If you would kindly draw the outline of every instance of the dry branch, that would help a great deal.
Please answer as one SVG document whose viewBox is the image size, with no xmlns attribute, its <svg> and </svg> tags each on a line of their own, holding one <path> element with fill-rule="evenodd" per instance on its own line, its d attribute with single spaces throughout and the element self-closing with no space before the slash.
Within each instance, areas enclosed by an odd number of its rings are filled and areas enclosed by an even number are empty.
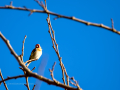
<svg viewBox="0 0 120 90">
<path fill-rule="evenodd" d="M 5 82 L 6 81 L 3 81 L 4 79 L 2 75 L 1 68 L 0 71 L 0 75 L 2 80 L 6 89 L 7 90 L 8 90 L 8 88 Z M 1 83 L 1 82 L 0 81 L 0 83 Z"/>
<path fill-rule="evenodd" d="M 24 46 L 25 40 L 27 36 L 25 35 L 23 42 L 22 49 L 22 54 L 20 56 L 23 62 L 24 50 Z"/>
<path fill-rule="evenodd" d="M 34 90 L 36 85 L 34 85 L 32 90 Z"/>
<path fill-rule="evenodd" d="M 73 16 L 72 17 L 58 14 L 47 10 L 41 10 L 33 9 L 29 9 L 25 7 L 16 7 L 12 6 L 12 3 L 11 5 L 1 6 L 0 5 L 0 9 L 12 9 L 17 10 L 28 11 L 31 13 L 28 15 L 32 15 L 31 14 L 36 12 L 37 13 L 45 13 L 50 14 L 58 17 L 55 19 L 60 18 L 64 18 L 68 19 L 82 23 L 86 25 L 91 26 L 100 27 L 108 30 L 118 34 L 120 35 L 120 31 L 117 30 L 110 27 L 106 26 L 102 24 L 99 24 L 90 22 L 77 18 Z M 37 1 L 39 0 L 35 0 Z"/>
<path fill-rule="evenodd" d="M 73 84 L 75 86 L 76 86 L 80 89 L 82 90 L 79 85 L 78 83 L 79 82 L 75 80 L 74 77 L 69 78 L 74 81 L 74 84 L 71 80 L 70 83 Z"/>
<path fill-rule="evenodd" d="M 28 79 L 28 76 L 25 77 L 26 81 L 26 84 L 23 84 L 28 88 L 26 89 L 30 90 Z"/>
<path fill-rule="evenodd" d="M 54 82 L 55 81 L 56 81 L 53 74 L 54 68 L 56 64 L 56 62 L 53 63 L 55 64 L 51 67 L 53 68 L 48 70 L 52 73 L 50 74 Z"/>
<path fill-rule="evenodd" d="M 8 80 L 20 78 L 27 76 L 25 75 L 17 75 L 19 76 L 7 77 L 7 78 L 0 81 L 0 83 Z"/>
<path fill-rule="evenodd" d="M 81 90 L 78 88 L 76 88 L 69 86 L 63 84 L 58 82 L 55 82 L 42 76 L 38 75 L 37 73 L 33 73 L 33 72 L 28 69 L 30 68 L 27 68 L 23 62 L 21 60 L 20 56 L 17 55 L 17 54 L 13 49 L 10 43 L 9 44 L 9 40 L 6 39 L 0 31 L 0 36 L 5 43 L 9 49 L 11 53 L 16 59 L 21 67 L 27 72 L 27 76 L 36 78 L 37 79 L 38 79 L 47 83 L 50 85 L 54 85 L 65 89 L 72 90 Z"/>
<path fill-rule="evenodd" d="M 39 59 L 29 59 L 31 60 L 27 60 L 25 63 L 25 64 L 30 62 L 38 60 Z"/>
</svg>

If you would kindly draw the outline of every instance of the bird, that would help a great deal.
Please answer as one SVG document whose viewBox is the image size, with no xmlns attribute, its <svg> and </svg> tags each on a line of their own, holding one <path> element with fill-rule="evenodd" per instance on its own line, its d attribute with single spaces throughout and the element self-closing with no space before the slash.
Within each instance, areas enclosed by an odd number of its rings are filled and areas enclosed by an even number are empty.
<svg viewBox="0 0 120 90">
<path fill-rule="evenodd" d="M 42 49 L 40 45 L 41 44 L 36 44 L 34 49 L 33 49 L 29 58 L 29 60 L 33 59 L 37 59 L 37 60 L 41 57 L 42 53 Z M 28 62 L 27 67 L 30 63 L 32 62 Z"/>
</svg>

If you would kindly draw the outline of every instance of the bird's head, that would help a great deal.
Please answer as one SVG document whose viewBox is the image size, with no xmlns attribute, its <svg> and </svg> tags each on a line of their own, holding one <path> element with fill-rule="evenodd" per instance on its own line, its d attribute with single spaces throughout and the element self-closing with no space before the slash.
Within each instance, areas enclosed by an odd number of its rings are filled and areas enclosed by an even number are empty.
<svg viewBox="0 0 120 90">
<path fill-rule="evenodd" d="M 37 44 L 36 43 L 35 48 L 40 48 L 40 46 L 41 45 Z"/>
<path fill-rule="evenodd" d="M 38 49 L 42 50 L 41 46 L 38 44 L 37 45 L 36 43 L 35 48 L 40 48 Z"/>
</svg>

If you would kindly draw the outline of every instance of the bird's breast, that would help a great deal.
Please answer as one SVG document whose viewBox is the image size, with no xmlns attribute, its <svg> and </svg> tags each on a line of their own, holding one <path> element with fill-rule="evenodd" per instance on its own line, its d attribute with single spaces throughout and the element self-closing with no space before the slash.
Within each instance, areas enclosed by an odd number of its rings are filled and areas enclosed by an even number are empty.
<svg viewBox="0 0 120 90">
<path fill-rule="evenodd" d="M 42 51 L 40 51 L 36 50 L 34 57 L 35 59 L 39 59 L 42 54 Z"/>
</svg>

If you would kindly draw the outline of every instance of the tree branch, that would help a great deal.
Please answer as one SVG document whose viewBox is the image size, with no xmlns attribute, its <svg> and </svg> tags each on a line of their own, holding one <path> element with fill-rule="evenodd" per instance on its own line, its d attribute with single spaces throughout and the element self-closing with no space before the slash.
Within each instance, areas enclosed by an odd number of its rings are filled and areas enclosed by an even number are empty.
<svg viewBox="0 0 120 90">
<path fill-rule="evenodd" d="M 21 60 L 21 59 L 16 53 L 13 49 L 9 42 L 10 41 L 6 39 L 0 31 L 0 36 L 5 43 L 9 49 L 11 53 L 16 59 L 21 67 L 27 72 L 27 76 L 36 78 L 37 79 L 38 79 L 47 83 L 50 85 L 54 85 L 65 89 L 72 90 L 81 90 L 78 88 L 76 88 L 69 86 L 63 84 L 58 82 L 55 82 L 42 76 L 41 76 L 36 73 L 32 73 L 34 72 L 30 71 L 30 69 L 25 66 L 25 65 Z"/>
<path fill-rule="evenodd" d="M 20 56 L 23 62 L 24 50 L 24 46 L 25 40 L 27 36 L 25 35 L 23 42 L 22 49 L 22 54 Z"/>
<path fill-rule="evenodd" d="M 56 64 L 56 62 L 53 63 L 55 64 L 51 67 L 53 68 L 48 70 L 52 73 L 50 74 L 54 82 L 55 81 L 56 81 L 53 74 L 54 68 Z"/>
<path fill-rule="evenodd" d="M 32 15 L 31 14 L 36 12 L 37 13 L 45 13 L 50 14 L 58 17 L 55 19 L 60 18 L 64 18 L 68 19 L 82 23 L 89 26 L 93 26 L 103 28 L 118 34 L 120 35 L 120 31 L 117 31 L 117 30 L 110 27 L 106 26 L 102 24 L 99 24 L 90 22 L 77 18 L 73 16 L 72 17 L 59 14 L 46 10 L 41 10 L 33 9 L 29 9 L 25 7 L 15 7 L 11 5 L 8 5 L 4 6 L 0 6 L 0 9 L 12 9 L 17 10 L 28 11 L 31 13 L 28 15 Z M 37 0 L 37 1 L 38 1 L 39 0 Z"/>
<path fill-rule="evenodd" d="M 5 82 L 6 81 L 3 81 L 4 79 L 2 75 L 1 68 L 0 71 L 0 75 L 2 80 L 6 89 L 7 90 L 8 90 L 8 88 Z M 0 81 L 0 83 L 1 83 L 1 82 Z"/>
<path fill-rule="evenodd" d="M 7 77 L 7 78 L 0 81 L 0 83 L 1 83 L 8 80 L 20 78 L 27 76 L 25 75 L 17 75 L 19 76 Z"/>
</svg>

